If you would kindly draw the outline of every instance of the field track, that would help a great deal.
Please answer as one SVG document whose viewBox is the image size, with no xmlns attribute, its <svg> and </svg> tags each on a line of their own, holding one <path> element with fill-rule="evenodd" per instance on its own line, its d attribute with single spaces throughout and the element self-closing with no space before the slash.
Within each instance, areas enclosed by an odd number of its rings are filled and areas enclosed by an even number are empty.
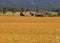
<svg viewBox="0 0 60 43">
<path fill-rule="evenodd" d="M 10 17 L 4 16 L 0 16 L 0 43 L 60 43 L 60 17 Z"/>
</svg>

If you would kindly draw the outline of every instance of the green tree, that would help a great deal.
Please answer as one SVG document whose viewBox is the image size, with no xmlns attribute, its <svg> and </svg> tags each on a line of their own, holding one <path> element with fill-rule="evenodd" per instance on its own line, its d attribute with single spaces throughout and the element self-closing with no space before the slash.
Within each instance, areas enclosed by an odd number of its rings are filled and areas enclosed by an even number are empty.
<svg viewBox="0 0 60 43">
<path fill-rule="evenodd" d="M 35 8 L 37 9 L 34 11 L 39 12 L 39 9 Z"/>
<path fill-rule="evenodd" d="M 12 13 L 15 13 L 17 11 L 13 8 L 11 9 Z"/>
<path fill-rule="evenodd" d="M 3 13 L 4 15 L 7 11 L 7 8 L 3 8 Z"/>
<path fill-rule="evenodd" d="M 26 11 L 31 11 L 31 9 L 29 8 L 27 8 Z"/>
<path fill-rule="evenodd" d="M 22 8 L 21 7 L 20 12 L 24 12 L 25 10 L 26 9 Z"/>
</svg>

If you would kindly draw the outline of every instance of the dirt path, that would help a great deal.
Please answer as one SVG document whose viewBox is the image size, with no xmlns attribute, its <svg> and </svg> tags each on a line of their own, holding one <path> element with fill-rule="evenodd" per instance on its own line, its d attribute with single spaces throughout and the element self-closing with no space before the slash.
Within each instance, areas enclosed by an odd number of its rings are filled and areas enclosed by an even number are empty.
<svg viewBox="0 0 60 43">
<path fill-rule="evenodd" d="M 0 17 L 0 43 L 60 43 L 60 18 L 58 17 L 53 17 L 55 18 L 51 17 L 53 18 L 49 17 L 41 17 L 43 18 L 39 17 L 2 17 L 4 16 Z"/>
</svg>

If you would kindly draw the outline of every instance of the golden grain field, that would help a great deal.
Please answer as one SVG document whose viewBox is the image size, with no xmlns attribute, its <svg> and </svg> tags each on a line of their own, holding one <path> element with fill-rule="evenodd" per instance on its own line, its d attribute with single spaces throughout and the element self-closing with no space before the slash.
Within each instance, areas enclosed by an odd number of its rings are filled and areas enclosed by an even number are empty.
<svg viewBox="0 0 60 43">
<path fill-rule="evenodd" d="M 9 16 L 11 17 L 5 16 L 0 16 L 0 43 L 60 43 L 60 17 L 15 17 Z"/>
</svg>

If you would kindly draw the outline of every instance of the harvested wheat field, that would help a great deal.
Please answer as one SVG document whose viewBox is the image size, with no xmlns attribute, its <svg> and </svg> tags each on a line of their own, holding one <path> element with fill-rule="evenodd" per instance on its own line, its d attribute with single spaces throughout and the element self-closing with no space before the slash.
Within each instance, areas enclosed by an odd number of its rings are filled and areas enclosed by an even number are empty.
<svg viewBox="0 0 60 43">
<path fill-rule="evenodd" d="M 0 16 L 0 43 L 60 43 L 60 18 L 58 17 L 10 17 L 4 16 Z"/>
</svg>

